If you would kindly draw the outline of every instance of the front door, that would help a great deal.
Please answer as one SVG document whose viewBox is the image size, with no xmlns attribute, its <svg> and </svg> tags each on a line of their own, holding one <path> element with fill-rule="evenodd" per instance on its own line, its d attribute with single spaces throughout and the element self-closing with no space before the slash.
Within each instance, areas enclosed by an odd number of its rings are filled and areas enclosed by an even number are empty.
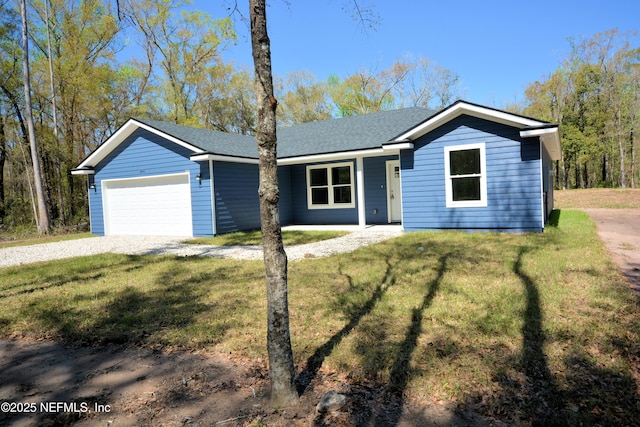
<svg viewBox="0 0 640 427">
<path fill-rule="evenodd" d="M 400 179 L 400 164 L 398 160 L 386 161 L 387 177 L 387 190 L 388 212 L 388 222 L 400 222 L 402 218 L 401 186 Z"/>
</svg>

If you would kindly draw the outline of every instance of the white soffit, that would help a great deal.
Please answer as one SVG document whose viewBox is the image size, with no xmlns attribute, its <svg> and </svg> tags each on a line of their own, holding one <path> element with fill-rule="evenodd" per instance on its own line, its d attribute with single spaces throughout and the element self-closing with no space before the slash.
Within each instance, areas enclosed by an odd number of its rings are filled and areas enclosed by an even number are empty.
<svg viewBox="0 0 640 427">
<path fill-rule="evenodd" d="M 528 129 L 519 131 L 522 138 L 535 137 L 539 137 L 542 143 L 551 157 L 551 160 L 560 160 L 561 156 L 561 148 L 559 132 L 557 126 L 553 126 L 549 127 L 544 127 L 536 129 Z"/>
<path fill-rule="evenodd" d="M 414 149 L 414 145 L 412 142 L 404 141 L 395 141 L 394 139 L 394 142 L 383 145 L 383 150 L 387 151 L 396 150 Z"/>
<path fill-rule="evenodd" d="M 202 153 L 197 153 L 190 156 L 190 160 L 194 162 L 205 161 L 209 161 L 211 160 L 216 161 L 220 161 L 237 163 L 254 164 L 258 164 L 260 160 L 251 158 L 232 156 L 220 155 L 204 152 Z"/>
<path fill-rule="evenodd" d="M 355 159 L 353 158 L 364 157 L 382 156 L 390 154 L 387 151 L 381 148 L 376 148 L 374 149 L 369 149 L 332 153 L 308 155 L 278 159 L 277 164 L 280 165 L 287 165 L 307 163 L 322 162 Z"/>
</svg>

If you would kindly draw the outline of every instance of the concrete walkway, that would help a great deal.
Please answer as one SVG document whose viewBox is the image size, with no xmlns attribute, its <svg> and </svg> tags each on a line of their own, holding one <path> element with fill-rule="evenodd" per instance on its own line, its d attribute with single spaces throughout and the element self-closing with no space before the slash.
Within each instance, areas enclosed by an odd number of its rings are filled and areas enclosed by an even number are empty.
<svg viewBox="0 0 640 427">
<path fill-rule="evenodd" d="M 0 248 L 0 267 L 14 266 L 44 261 L 105 253 L 119 253 L 136 255 L 161 254 L 184 256 L 207 256 L 220 258 L 249 259 L 257 260 L 262 259 L 263 255 L 261 246 L 218 246 L 185 244 L 181 242 L 191 237 L 143 236 L 101 236 L 65 241 L 4 248 Z M 313 243 L 284 247 L 289 260 L 320 257 L 341 253 L 350 252 L 358 248 L 402 235 L 402 227 L 394 226 L 368 227 L 364 229 L 350 226 L 338 226 L 331 228 L 324 228 L 304 226 L 298 226 L 286 229 L 312 230 L 327 229 L 345 231 L 349 231 L 349 234 L 336 238 Z"/>
</svg>

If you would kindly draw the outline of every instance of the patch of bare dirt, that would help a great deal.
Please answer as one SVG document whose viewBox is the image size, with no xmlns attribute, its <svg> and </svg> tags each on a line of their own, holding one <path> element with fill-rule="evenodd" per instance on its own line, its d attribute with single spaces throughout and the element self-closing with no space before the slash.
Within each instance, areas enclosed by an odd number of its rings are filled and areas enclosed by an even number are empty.
<svg viewBox="0 0 640 427">
<path fill-rule="evenodd" d="M 606 245 L 607 249 L 613 260 L 618 266 L 632 289 L 636 294 L 640 295 L 640 209 L 584 209 L 597 225 L 597 230 L 600 237 Z"/>
<path fill-rule="evenodd" d="M 458 414 L 444 402 L 405 402 L 401 396 L 387 396 L 383 390 L 368 386 L 349 384 L 348 379 L 331 372 L 320 371 L 306 389 L 296 407 L 274 410 L 269 407 L 267 369 L 261 360 L 250 361 L 231 355 L 202 351 L 190 352 L 132 346 L 74 347 L 47 341 L 33 342 L 16 338 L 9 340 L 0 340 L 0 402 L 3 406 L 0 416 L 0 426 L 242 426 L 379 426 L 464 426 L 487 425 L 487 420 L 471 414 Z M 347 405 L 332 412 L 318 413 L 315 406 L 330 389 L 347 395 Z"/>
<path fill-rule="evenodd" d="M 640 209 L 640 189 L 620 188 L 594 188 L 590 189 L 554 190 L 554 204 L 556 209 L 595 209 L 603 208 L 610 209 Z"/>
</svg>

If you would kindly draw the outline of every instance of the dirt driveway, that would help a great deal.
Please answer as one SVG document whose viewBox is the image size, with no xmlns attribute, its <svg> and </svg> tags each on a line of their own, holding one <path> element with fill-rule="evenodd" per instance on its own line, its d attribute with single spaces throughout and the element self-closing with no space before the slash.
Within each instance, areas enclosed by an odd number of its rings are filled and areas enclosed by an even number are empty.
<svg viewBox="0 0 640 427">
<path fill-rule="evenodd" d="M 54 342 L 32 342 L 22 339 L 0 340 L 0 426 L 24 427 L 61 426 L 159 426 L 211 426 L 244 427 L 267 425 L 272 427 L 307 426 L 344 426 L 360 424 L 361 418 L 395 419 L 400 415 L 396 427 L 427 426 L 485 426 L 490 421 L 477 414 L 467 414 L 462 418 L 442 401 L 419 405 L 391 400 L 378 405 L 372 403 L 383 399 L 382 391 L 365 386 L 349 386 L 346 376 L 321 369 L 301 397 L 298 407 L 270 411 L 266 391 L 268 386 L 265 362 L 258 360 L 247 360 L 237 356 L 213 351 L 173 351 L 169 349 L 113 346 L 73 347 Z M 336 413 L 316 413 L 316 405 L 330 389 L 351 396 L 346 406 Z"/>
<path fill-rule="evenodd" d="M 626 278 L 631 288 L 636 294 L 640 295 L 640 209 L 584 209 L 597 225 L 598 234 L 606 245 L 607 249 L 615 263 L 618 265 L 622 273 Z"/>
</svg>

